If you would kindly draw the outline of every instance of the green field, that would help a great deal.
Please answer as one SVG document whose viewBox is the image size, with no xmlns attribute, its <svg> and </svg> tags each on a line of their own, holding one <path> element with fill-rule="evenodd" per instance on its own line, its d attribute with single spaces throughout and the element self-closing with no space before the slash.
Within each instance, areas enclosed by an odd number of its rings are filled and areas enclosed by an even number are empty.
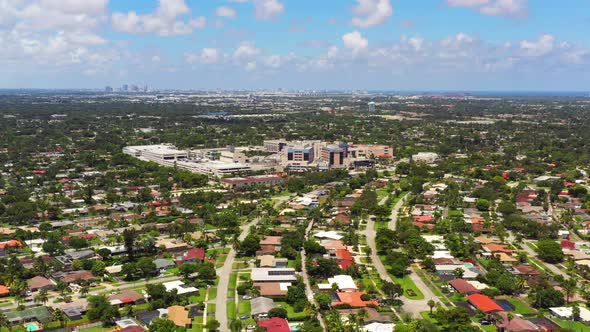
<svg viewBox="0 0 590 332">
<path fill-rule="evenodd" d="M 228 318 L 231 320 L 232 320 L 236 319 L 236 310 L 235 301 L 228 301 L 226 305 L 227 309 Z"/>
<path fill-rule="evenodd" d="M 506 300 L 511 303 L 514 307 L 516 313 L 525 315 L 526 314 L 531 314 L 536 312 L 536 311 L 528 306 L 518 299 L 514 298 L 507 298 Z"/>
<path fill-rule="evenodd" d="M 250 315 L 251 311 L 251 304 L 249 300 L 240 300 L 238 303 L 238 308 L 239 316 L 248 315 Z"/>
<path fill-rule="evenodd" d="M 419 299 L 424 299 L 424 295 L 423 294 L 413 281 L 412 281 L 408 275 L 407 275 L 402 278 L 394 277 L 396 276 L 391 276 L 394 282 L 401 285 L 404 290 L 404 295 L 410 299 L 421 300 Z M 408 293 L 407 295 L 407 290 L 412 290 L 414 291 L 416 295 L 411 297 Z"/>
<path fill-rule="evenodd" d="M 208 300 L 210 301 L 216 299 L 217 293 L 217 288 L 215 287 L 210 287 L 208 291 Z"/>
<path fill-rule="evenodd" d="M 297 313 L 294 310 L 292 306 L 285 302 L 275 302 L 275 304 L 279 305 L 285 309 L 287 310 L 287 315 L 289 320 L 299 321 L 303 320 L 307 317 L 304 311 Z"/>
</svg>

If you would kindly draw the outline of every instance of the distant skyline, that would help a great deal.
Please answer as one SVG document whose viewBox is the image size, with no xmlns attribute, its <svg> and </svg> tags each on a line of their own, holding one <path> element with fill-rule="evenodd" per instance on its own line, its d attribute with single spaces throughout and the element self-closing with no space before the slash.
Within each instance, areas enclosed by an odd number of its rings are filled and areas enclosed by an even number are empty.
<svg viewBox="0 0 590 332">
<path fill-rule="evenodd" d="M 584 0 L 209 0 L 0 0 L 0 88 L 47 88 L 51 89 L 119 87 L 123 84 L 147 85 L 154 88 L 205 89 L 283 89 L 423 91 L 590 91 L 590 0 Z"/>
</svg>

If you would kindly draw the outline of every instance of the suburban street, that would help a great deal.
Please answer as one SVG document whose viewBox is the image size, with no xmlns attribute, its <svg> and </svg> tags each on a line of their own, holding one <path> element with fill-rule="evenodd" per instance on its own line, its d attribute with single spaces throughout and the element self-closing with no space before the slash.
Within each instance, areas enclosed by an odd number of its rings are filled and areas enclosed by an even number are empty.
<svg viewBox="0 0 590 332">
<path fill-rule="evenodd" d="M 301 263 L 302 269 L 301 273 L 305 286 L 305 291 L 309 302 L 315 305 L 317 305 L 314 298 L 314 293 L 313 293 L 307 272 L 306 266 L 306 262 L 307 256 L 303 247 L 300 253 L 301 255 Z M 307 239 L 308 235 L 311 230 L 313 226 L 313 221 L 310 221 L 305 231 L 305 239 Z M 320 323 L 321 327 L 326 331 L 326 327 L 319 312 L 315 315 Z"/>
</svg>

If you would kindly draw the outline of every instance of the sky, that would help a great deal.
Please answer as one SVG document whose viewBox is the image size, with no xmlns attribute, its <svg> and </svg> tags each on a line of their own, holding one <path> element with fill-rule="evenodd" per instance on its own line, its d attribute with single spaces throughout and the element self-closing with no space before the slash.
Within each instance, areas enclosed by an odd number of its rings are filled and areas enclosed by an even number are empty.
<svg viewBox="0 0 590 332">
<path fill-rule="evenodd" d="M 590 90 L 590 0 L 195 0 L 0 0 L 0 88 L 100 88 L 125 84 L 146 85 L 153 88 L 206 89 L 279 89 L 325 90 L 342 89 L 409 91 L 583 91 Z"/>
</svg>

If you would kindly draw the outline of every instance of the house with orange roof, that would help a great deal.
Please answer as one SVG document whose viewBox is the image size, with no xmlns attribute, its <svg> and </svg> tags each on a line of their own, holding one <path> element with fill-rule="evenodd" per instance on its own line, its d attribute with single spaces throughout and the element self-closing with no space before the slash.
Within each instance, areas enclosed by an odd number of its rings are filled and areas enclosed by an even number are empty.
<svg viewBox="0 0 590 332">
<path fill-rule="evenodd" d="M 23 247 L 23 243 L 18 240 L 12 240 L 1 242 L 0 243 L 0 256 L 4 256 L 8 254 L 8 252 L 17 248 Z"/>
<path fill-rule="evenodd" d="M 363 300 L 362 297 L 368 293 L 364 292 L 338 292 L 336 294 L 339 300 L 332 303 L 332 306 L 347 305 L 354 308 L 365 307 L 371 305 L 378 305 L 378 300 Z"/>
</svg>

